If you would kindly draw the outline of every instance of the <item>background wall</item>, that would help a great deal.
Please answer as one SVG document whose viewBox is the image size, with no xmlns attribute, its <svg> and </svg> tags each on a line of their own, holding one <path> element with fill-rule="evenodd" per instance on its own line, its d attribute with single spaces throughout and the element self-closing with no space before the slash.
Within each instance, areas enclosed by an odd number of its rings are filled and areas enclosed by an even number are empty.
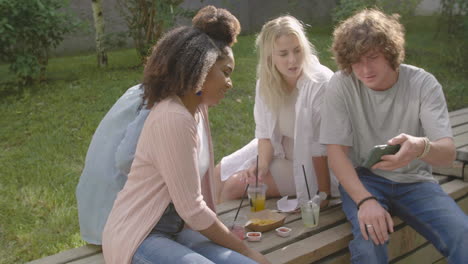
<svg viewBox="0 0 468 264">
<path fill-rule="evenodd" d="M 416 11 L 416 15 L 431 15 L 435 13 L 440 11 L 440 0 L 423 0 L 419 5 L 417 10 Z"/>
<path fill-rule="evenodd" d="M 259 31 L 262 25 L 267 21 L 280 15 L 291 14 L 306 23 L 313 26 L 319 24 L 327 23 L 331 21 L 330 13 L 335 6 L 336 0 L 282 0 L 278 1 L 264 0 L 186 0 L 181 6 L 187 9 L 196 10 L 206 5 L 212 5 L 228 9 L 231 12 L 239 19 L 242 27 L 242 34 L 254 33 Z M 95 47 L 94 38 L 94 29 L 91 5 L 91 1 L 75 0 L 71 0 L 70 3 L 72 10 L 76 15 L 84 24 L 81 30 L 67 37 L 53 52 L 55 55 L 94 51 Z M 126 36 L 127 27 L 117 8 L 117 0 L 103 0 L 103 12 L 105 20 L 105 30 L 110 39 L 111 48 L 126 47 L 132 47 L 132 40 Z M 417 12 L 418 15 L 430 15 L 438 11 L 440 0 L 423 0 L 420 5 Z M 190 24 L 190 19 L 186 18 L 177 19 L 177 24 Z"/>
</svg>

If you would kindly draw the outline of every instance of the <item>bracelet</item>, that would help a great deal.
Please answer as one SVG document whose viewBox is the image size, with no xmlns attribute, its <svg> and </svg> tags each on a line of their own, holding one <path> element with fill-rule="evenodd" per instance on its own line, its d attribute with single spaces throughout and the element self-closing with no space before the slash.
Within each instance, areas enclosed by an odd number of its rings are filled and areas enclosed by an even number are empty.
<svg viewBox="0 0 468 264">
<path fill-rule="evenodd" d="M 370 197 L 363 198 L 357 205 L 357 209 L 359 210 L 361 205 L 365 202 L 369 200 L 373 199 L 377 201 L 379 200 L 374 196 L 368 196 Z"/>
<path fill-rule="evenodd" d="M 425 157 L 429 152 L 431 147 L 429 139 L 427 137 L 423 137 L 424 142 L 425 146 L 424 144 L 424 150 L 421 155 L 418 156 L 417 159 L 421 159 Z"/>
</svg>

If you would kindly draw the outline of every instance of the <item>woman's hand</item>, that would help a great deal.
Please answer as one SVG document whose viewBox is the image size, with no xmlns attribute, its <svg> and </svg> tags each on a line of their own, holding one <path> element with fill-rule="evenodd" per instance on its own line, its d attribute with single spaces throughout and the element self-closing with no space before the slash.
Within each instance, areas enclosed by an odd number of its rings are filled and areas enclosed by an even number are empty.
<svg viewBox="0 0 468 264">
<path fill-rule="evenodd" d="M 239 174 L 242 176 L 238 179 L 244 183 L 252 184 L 256 183 L 257 171 L 257 170 L 256 166 L 253 166 L 246 170 L 245 170 Z M 268 169 L 265 169 L 259 168 L 258 173 L 258 182 L 263 182 L 264 176 L 268 173 Z"/>
</svg>

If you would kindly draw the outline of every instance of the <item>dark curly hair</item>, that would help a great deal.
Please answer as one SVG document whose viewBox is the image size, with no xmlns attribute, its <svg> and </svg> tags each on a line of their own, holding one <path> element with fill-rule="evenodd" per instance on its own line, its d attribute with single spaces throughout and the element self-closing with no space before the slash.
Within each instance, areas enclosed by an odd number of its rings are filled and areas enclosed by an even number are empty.
<svg viewBox="0 0 468 264">
<path fill-rule="evenodd" d="M 174 29 L 164 35 L 157 43 L 154 47 L 152 53 L 148 59 L 144 69 L 143 83 L 144 91 L 143 98 L 146 102 L 148 108 L 152 108 L 154 104 L 170 96 L 175 95 L 182 96 L 189 92 L 197 91 L 201 90 L 207 74 L 216 61 L 232 54 L 231 46 L 236 42 L 236 38 L 240 31 L 240 25 L 238 20 L 229 11 L 211 6 L 207 6 L 200 10 L 192 20 L 193 26 L 189 27 L 185 26 Z"/>
<path fill-rule="evenodd" d="M 403 61 L 405 56 L 405 52 L 404 47 L 405 43 L 404 34 L 404 27 L 399 21 L 399 15 L 387 15 L 376 9 L 365 9 L 344 21 L 335 29 L 333 34 L 334 38 L 332 46 L 332 50 L 334 58 L 340 69 L 349 74 L 352 72 L 352 64 L 358 62 L 361 56 L 371 50 L 375 49 L 382 52 L 395 71 Z"/>
</svg>

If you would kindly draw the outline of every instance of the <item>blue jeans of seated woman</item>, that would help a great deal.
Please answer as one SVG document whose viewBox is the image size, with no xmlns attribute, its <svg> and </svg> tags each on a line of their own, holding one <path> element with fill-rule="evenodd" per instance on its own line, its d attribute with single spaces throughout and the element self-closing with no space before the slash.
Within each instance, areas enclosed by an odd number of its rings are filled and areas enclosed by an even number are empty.
<svg viewBox="0 0 468 264">
<path fill-rule="evenodd" d="M 361 181 L 368 191 L 377 198 L 382 207 L 394 215 L 398 216 L 435 246 L 447 259 L 449 263 L 457 264 L 468 263 L 468 217 L 458 206 L 453 199 L 444 192 L 439 184 L 431 182 L 405 183 L 398 183 L 391 181 L 372 173 L 369 169 L 359 167 L 356 171 Z M 366 242 L 361 233 L 357 213 L 357 208 L 355 203 L 341 185 L 340 188 L 343 210 L 351 223 L 354 238 L 349 245 L 351 256 L 351 262 L 360 264 L 369 263 L 388 263 L 387 246 L 388 242 L 383 245 L 375 245 L 370 238 Z"/>
<path fill-rule="evenodd" d="M 172 203 L 167 208 L 158 223 L 138 248 L 135 253 L 132 260 L 132 264 L 174 263 L 208 264 L 217 263 L 235 264 L 240 263 L 252 264 L 256 262 L 239 253 L 223 247 L 214 243 L 198 232 L 188 229 L 183 229 L 184 223 L 177 213 Z"/>
</svg>

